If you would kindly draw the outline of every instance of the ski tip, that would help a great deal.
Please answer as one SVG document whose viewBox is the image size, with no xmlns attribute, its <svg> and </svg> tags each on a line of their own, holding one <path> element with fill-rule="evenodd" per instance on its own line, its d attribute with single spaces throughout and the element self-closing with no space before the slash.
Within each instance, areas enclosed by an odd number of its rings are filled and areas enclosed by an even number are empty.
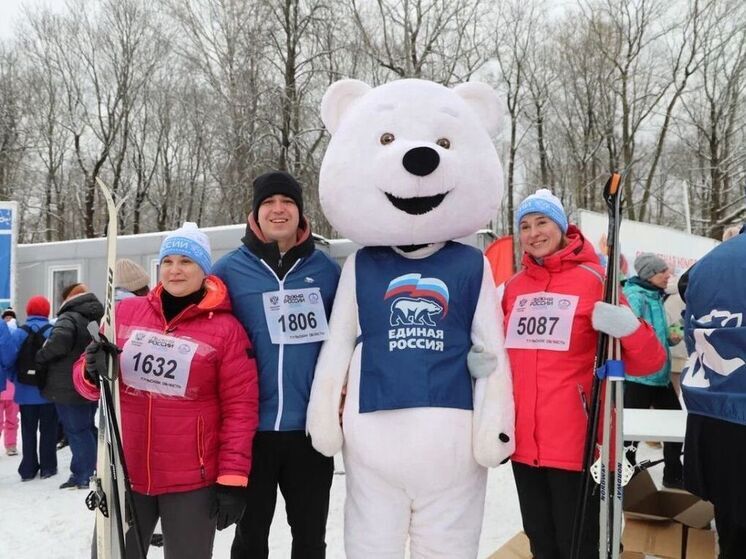
<svg viewBox="0 0 746 559">
<path fill-rule="evenodd" d="M 108 186 L 99 176 L 96 176 L 95 179 L 96 183 L 100 186 L 99 187 L 108 192 L 110 192 L 110 190 Z"/>
<path fill-rule="evenodd" d="M 613 172 L 607 182 L 605 189 L 605 193 L 608 195 L 613 195 L 617 194 L 617 192 L 621 183 L 621 176 L 619 173 Z"/>
</svg>

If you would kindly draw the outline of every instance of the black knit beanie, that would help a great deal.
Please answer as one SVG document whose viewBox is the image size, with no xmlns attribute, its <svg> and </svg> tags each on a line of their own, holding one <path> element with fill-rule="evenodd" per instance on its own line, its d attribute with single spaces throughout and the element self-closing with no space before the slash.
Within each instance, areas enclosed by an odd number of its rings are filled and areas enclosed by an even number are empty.
<svg viewBox="0 0 746 559">
<path fill-rule="evenodd" d="M 303 216 L 303 203 L 301 187 L 297 180 L 288 173 L 281 171 L 272 171 L 261 175 L 253 181 L 253 194 L 252 209 L 254 218 L 258 223 L 258 210 L 261 202 L 267 198 L 277 194 L 281 194 L 293 199 L 299 211 L 299 218 Z"/>
</svg>

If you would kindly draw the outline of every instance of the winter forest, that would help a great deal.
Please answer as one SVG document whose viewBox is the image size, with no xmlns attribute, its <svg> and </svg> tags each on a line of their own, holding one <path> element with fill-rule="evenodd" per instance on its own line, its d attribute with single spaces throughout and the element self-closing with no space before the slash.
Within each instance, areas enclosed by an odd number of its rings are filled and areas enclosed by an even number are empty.
<svg viewBox="0 0 746 559">
<path fill-rule="evenodd" d="M 533 0 L 67 0 L 65 10 L 26 9 L 12 36 L 0 42 L 0 200 L 17 200 L 22 218 L 20 243 L 100 236 L 105 228 L 105 209 L 94 180 L 98 175 L 126 200 L 120 231 L 124 234 L 173 229 L 186 219 L 206 226 L 245 222 L 253 177 L 271 167 L 290 171 L 305 184 L 307 213 L 317 233 L 334 237 L 317 204 L 316 180 L 328 137 L 318 116 L 319 101 L 329 83 L 350 76 L 374 84 L 415 76 L 451 86 L 470 79 L 487 82 L 501 92 L 504 100 L 504 128 L 496 140 L 504 165 L 505 197 L 502 212 L 491 225 L 498 234 L 512 234 L 512 211 L 523 196 L 540 186 L 551 185 L 571 213 L 578 208 L 602 211 L 601 189 L 611 169 L 624 172 L 625 218 L 683 228 L 690 222 L 693 233 L 719 238 L 724 228 L 746 219 L 746 3 L 741 0 L 583 0 L 562 3 Z"/>
</svg>

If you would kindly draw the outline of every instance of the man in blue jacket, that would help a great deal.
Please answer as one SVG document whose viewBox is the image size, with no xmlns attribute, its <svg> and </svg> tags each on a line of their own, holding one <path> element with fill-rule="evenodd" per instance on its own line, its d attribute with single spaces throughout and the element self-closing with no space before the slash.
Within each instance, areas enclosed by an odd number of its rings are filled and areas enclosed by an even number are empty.
<svg viewBox="0 0 746 559">
<path fill-rule="evenodd" d="M 31 481 L 40 471 L 40 477 L 44 479 L 57 474 L 57 462 L 56 449 L 58 420 L 55 405 L 41 395 L 40 387 L 18 381 L 16 362 L 21 348 L 29 335 L 28 329 L 37 332 L 42 331 L 43 337 L 48 338 L 52 329 L 49 322 L 50 304 L 45 297 L 38 295 L 29 299 L 26 306 L 27 323 L 10 333 L 9 350 L 4 359 L 8 367 L 9 376 L 15 385 L 15 402 L 20 405 L 22 448 L 22 459 L 18 469 L 22 481 Z M 37 430 L 39 434 L 37 454 Z"/>
<path fill-rule="evenodd" d="M 246 511 L 237 527 L 231 553 L 232 559 L 265 558 L 269 555 L 268 540 L 279 486 L 285 500 L 287 516 L 293 538 L 291 558 L 315 559 L 325 557 L 325 532 L 334 459 L 325 457 L 315 450 L 305 433 L 306 413 L 316 362 L 321 345 L 328 333 L 327 323 L 340 273 L 339 267 L 325 254 L 315 249 L 310 226 L 303 214 L 303 201 L 300 185 L 291 175 L 276 170 L 257 177 L 253 184 L 253 205 L 242 246 L 220 259 L 212 271 L 225 282 L 229 290 L 233 311 L 251 338 L 259 371 L 260 407 L 260 425 L 254 441 Z"/>
<path fill-rule="evenodd" d="M 688 286 L 684 277 L 679 284 L 680 292 L 685 284 L 685 339 L 690 356 L 682 373 L 681 386 L 688 412 L 684 454 L 684 484 L 687 490 L 713 503 L 721 559 L 743 558 L 746 547 L 746 484 L 743 479 L 746 468 L 746 320 L 746 283 L 743 279 L 746 272 L 746 234 L 742 233 L 718 246 L 696 263 L 688 273 Z"/>
</svg>

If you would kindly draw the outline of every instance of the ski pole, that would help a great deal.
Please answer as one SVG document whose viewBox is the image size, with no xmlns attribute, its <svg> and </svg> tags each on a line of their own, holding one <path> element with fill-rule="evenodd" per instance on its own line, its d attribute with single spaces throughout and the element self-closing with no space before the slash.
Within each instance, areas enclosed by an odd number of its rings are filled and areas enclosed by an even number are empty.
<svg viewBox="0 0 746 559">
<path fill-rule="evenodd" d="M 122 473 L 126 504 L 129 508 L 131 522 L 128 522 L 130 528 L 135 530 L 135 539 L 141 559 L 145 559 L 147 554 L 141 537 L 135 504 L 133 498 L 131 485 L 124 455 L 121 437 L 116 416 L 114 412 L 113 397 L 110 384 L 116 377 L 117 366 L 114 362 L 110 367 L 111 373 L 111 378 L 102 380 L 102 387 L 107 410 L 106 414 L 108 427 L 112 436 L 111 439 L 115 444 L 117 455 L 115 459 L 119 461 Z M 98 324 L 93 320 L 88 326 L 88 330 L 95 342 L 101 342 Z M 116 506 L 119 502 L 118 492 L 115 487 L 113 492 L 117 512 L 121 525 L 125 516 L 120 506 Z M 116 480 L 116 469 L 112 460 L 112 478 Z"/>
</svg>

